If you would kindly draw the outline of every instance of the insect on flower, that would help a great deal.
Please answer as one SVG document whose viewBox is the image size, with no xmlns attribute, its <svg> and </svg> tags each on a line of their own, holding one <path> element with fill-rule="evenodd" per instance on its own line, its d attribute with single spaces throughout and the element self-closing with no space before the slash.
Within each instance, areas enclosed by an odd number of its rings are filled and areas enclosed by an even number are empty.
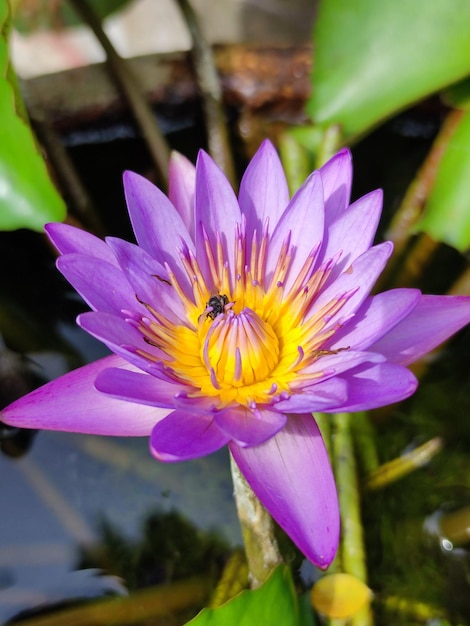
<svg viewBox="0 0 470 626">
<path fill-rule="evenodd" d="M 344 149 L 308 178 L 292 198 L 275 147 L 266 140 L 250 162 L 242 178 L 238 198 L 219 167 L 201 150 L 195 167 L 181 155 L 174 155 L 170 165 L 169 197 L 138 174 L 124 173 L 124 189 L 137 244 L 112 237 L 102 240 L 67 224 L 47 224 L 46 231 L 62 255 L 56 265 L 92 308 L 77 319 L 80 327 L 105 344 L 114 354 L 72 372 L 22 398 L 3 410 L 0 419 L 12 426 L 122 436 L 149 435 L 151 454 L 162 462 L 184 461 L 207 455 L 227 445 L 241 473 L 266 509 L 312 562 L 324 568 L 333 560 L 338 543 L 340 522 L 334 478 L 324 443 L 314 417 L 315 412 L 358 412 L 397 402 L 413 394 L 418 382 L 407 366 L 470 322 L 470 299 L 462 296 L 426 296 L 416 289 L 394 289 L 371 296 L 373 287 L 393 249 L 391 242 L 373 244 L 382 206 L 382 192 L 377 189 L 350 204 L 352 172 L 350 151 Z"/>
</svg>

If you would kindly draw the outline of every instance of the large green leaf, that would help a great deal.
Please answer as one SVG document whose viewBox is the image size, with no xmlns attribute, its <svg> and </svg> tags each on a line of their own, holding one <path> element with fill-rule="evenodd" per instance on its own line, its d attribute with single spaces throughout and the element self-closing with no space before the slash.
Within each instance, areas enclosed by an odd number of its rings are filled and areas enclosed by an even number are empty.
<svg viewBox="0 0 470 626">
<path fill-rule="evenodd" d="M 21 98 L 16 86 L 16 80 L 9 61 L 8 38 L 10 19 L 9 4 L 7 0 L 0 0 L 0 175 L 0 230 L 12 230 L 23 227 L 41 231 L 44 223 L 51 220 L 59 221 L 65 218 L 65 205 L 50 179 L 43 158 L 39 152 L 30 128 L 24 120 Z"/>
<path fill-rule="evenodd" d="M 321 0 L 314 35 L 315 54 L 313 76 L 313 92 L 308 105 L 308 112 L 314 122 L 326 126 L 336 123 L 341 124 L 346 138 L 361 134 L 384 119 L 414 102 L 459 80 L 470 74 L 470 1 L 464 0 Z"/>
<path fill-rule="evenodd" d="M 430 235 L 434 240 L 444 242 L 455 247 L 461 251 L 467 251 L 470 247 L 470 111 L 467 111 L 460 121 L 447 146 L 438 168 L 435 181 L 427 202 L 423 216 L 415 230 L 424 231 Z"/>
<path fill-rule="evenodd" d="M 188 626 L 251 626 L 255 625 L 270 626 L 306 626 L 312 622 L 306 620 L 304 611 L 300 612 L 297 598 L 289 569 L 285 566 L 280 566 L 260 588 L 256 590 L 243 592 L 223 606 L 215 609 L 203 609 L 199 615 L 188 623 Z"/>
</svg>

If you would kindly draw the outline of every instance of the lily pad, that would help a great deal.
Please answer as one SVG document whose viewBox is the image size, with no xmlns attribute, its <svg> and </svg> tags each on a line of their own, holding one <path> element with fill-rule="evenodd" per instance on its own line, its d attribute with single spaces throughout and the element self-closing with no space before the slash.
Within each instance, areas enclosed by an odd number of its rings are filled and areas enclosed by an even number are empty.
<svg viewBox="0 0 470 626">
<path fill-rule="evenodd" d="M 403 108 L 470 75 L 470 3 L 465 0 L 456 0 L 450 4 L 447 0 L 380 0 L 323 0 L 320 4 L 314 35 L 315 55 L 313 77 L 313 92 L 307 108 L 312 120 L 317 124 L 328 126 L 335 123 L 340 124 L 346 139 L 361 134 Z"/>
<path fill-rule="evenodd" d="M 416 226 L 414 231 L 424 231 L 434 240 L 446 243 L 465 253 L 470 247 L 470 111 L 466 111 L 448 144 L 445 152 L 439 164 L 434 185 L 429 196 L 422 218 Z"/>
<path fill-rule="evenodd" d="M 290 571 L 286 566 L 280 566 L 273 573 L 266 582 L 258 589 L 243 592 L 221 607 L 213 609 L 203 609 L 199 615 L 189 622 L 187 626 L 251 626 L 258 624 L 265 626 L 307 626 L 313 622 L 306 620 L 304 611 L 300 611 L 297 596 L 294 588 Z"/>
<path fill-rule="evenodd" d="M 29 126 L 25 121 L 24 109 L 14 73 L 10 63 L 8 45 L 8 35 L 10 28 L 10 7 L 7 0 L 0 0 L 0 118 L 2 122 L 0 128 L 0 230 L 13 230 L 24 227 L 41 231 L 45 222 L 63 220 L 66 212 L 64 203 L 49 177 L 45 163 Z"/>
</svg>

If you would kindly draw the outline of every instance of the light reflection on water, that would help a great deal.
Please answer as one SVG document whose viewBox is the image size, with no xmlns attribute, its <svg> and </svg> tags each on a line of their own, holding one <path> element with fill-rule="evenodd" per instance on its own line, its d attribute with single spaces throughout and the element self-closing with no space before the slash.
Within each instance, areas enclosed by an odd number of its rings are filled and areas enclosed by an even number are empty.
<svg viewBox="0 0 470 626">
<path fill-rule="evenodd" d="M 75 434 L 42 432 L 36 438 L 31 452 L 23 459 L 11 460 L 0 455 L 2 505 L 0 543 L 0 572 L 8 573 L 8 578 L 18 584 L 30 584 L 38 578 L 72 570 L 77 566 L 77 546 L 100 541 L 98 525 L 101 520 L 107 521 L 129 540 L 138 540 L 145 518 L 156 511 L 166 513 L 175 510 L 202 530 L 210 531 L 216 529 L 228 541 L 234 545 L 242 543 L 233 501 L 228 454 L 225 450 L 200 460 L 175 464 L 158 463 L 150 457 L 147 438 L 113 439 Z"/>
</svg>

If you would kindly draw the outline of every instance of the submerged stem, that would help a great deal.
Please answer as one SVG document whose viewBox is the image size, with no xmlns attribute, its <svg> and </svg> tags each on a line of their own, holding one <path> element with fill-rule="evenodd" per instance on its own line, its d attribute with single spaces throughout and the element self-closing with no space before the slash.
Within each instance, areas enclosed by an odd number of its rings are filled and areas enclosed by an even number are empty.
<svg viewBox="0 0 470 626">
<path fill-rule="evenodd" d="M 231 468 L 234 487 L 234 496 L 236 501 L 238 516 L 240 520 L 250 574 L 251 584 L 253 588 L 260 586 L 268 577 L 271 573 L 282 561 L 277 542 L 274 536 L 274 524 L 271 517 L 261 504 L 241 473 L 235 461 L 231 455 Z"/>
</svg>

